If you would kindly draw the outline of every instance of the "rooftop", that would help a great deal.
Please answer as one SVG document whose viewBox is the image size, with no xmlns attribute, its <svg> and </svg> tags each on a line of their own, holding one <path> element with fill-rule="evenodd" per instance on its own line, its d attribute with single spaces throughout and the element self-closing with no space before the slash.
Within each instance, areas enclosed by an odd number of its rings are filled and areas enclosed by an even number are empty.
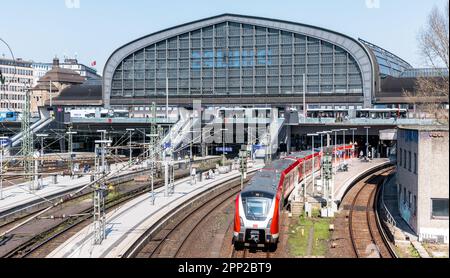
<svg viewBox="0 0 450 278">
<path fill-rule="evenodd" d="M 82 84 L 74 85 L 71 86 L 62 90 L 58 97 L 54 98 L 53 102 L 58 105 L 85 105 L 89 106 L 96 105 L 102 105 L 102 85 L 90 81 Z"/>
<path fill-rule="evenodd" d="M 409 130 L 426 131 L 449 131 L 449 126 L 443 125 L 414 125 L 410 126 L 399 126 L 399 129 Z"/>
<path fill-rule="evenodd" d="M 61 68 L 59 63 L 59 59 L 55 58 L 53 62 L 53 68 L 44 75 L 38 82 L 39 84 L 33 90 L 48 90 L 50 82 L 54 82 L 74 84 L 80 84 L 84 83 L 85 79 L 84 77 L 80 76 L 80 74 L 74 71 L 69 69 Z"/>
</svg>

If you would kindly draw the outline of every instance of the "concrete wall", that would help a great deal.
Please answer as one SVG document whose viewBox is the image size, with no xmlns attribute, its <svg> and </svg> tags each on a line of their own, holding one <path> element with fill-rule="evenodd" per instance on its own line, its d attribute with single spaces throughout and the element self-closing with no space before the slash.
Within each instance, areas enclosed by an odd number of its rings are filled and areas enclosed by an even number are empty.
<svg viewBox="0 0 450 278">
<path fill-rule="evenodd" d="M 418 232 L 418 218 L 419 210 L 415 199 L 419 200 L 419 184 L 418 180 L 419 172 L 415 172 L 415 161 L 414 156 L 419 154 L 419 132 L 415 130 L 404 130 L 400 129 L 398 133 L 397 165 L 397 191 L 399 195 L 399 210 L 402 217 L 417 234 Z M 409 164 L 409 154 L 411 154 L 411 166 Z"/>
<path fill-rule="evenodd" d="M 401 189 L 399 206 L 400 212 L 403 218 L 419 236 L 420 240 L 435 239 L 439 238 L 448 244 L 449 224 L 448 217 L 442 218 L 434 218 L 432 215 L 432 199 L 449 199 L 449 136 L 448 131 L 420 130 L 400 129 L 398 139 L 398 178 L 398 189 Z M 409 160 L 410 151 L 411 153 L 411 166 Z M 415 160 L 415 153 L 417 156 L 417 167 Z"/>
</svg>

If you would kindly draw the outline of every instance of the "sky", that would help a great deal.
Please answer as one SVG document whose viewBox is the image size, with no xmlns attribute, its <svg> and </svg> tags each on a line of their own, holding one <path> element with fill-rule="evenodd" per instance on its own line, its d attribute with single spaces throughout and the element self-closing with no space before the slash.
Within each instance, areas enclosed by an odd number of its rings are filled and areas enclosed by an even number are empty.
<svg viewBox="0 0 450 278">
<path fill-rule="evenodd" d="M 419 32 L 426 22 L 427 17 L 433 6 L 444 7 L 447 0 L 227 0 L 87 0 L 0 0 L 0 37 L 10 45 L 16 57 L 37 62 L 49 62 L 56 56 L 60 58 L 76 56 L 80 62 L 88 65 L 93 61 L 97 61 L 96 69 L 102 74 L 104 65 L 114 50 L 131 41 L 154 32 L 192 21 L 225 13 L 232 13 L 280 19 L 317 26 L 340 32 L 355 38 L 361 38 L 378 45 L 394 53 L 416 67 L 425 66 L 418 50 L 417 39 Z M 6 47 L 0 41 L 0 53 L 10 57 Z"/>
</svg>

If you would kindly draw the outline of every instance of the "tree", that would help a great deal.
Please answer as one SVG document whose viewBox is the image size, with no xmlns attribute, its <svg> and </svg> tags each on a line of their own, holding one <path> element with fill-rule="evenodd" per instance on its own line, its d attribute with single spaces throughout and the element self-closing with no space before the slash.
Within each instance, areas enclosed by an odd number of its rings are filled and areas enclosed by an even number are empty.
<svg viewBox="0 0 450 278">
<path fill-rule="evenodd" d="M 446 106 L 449 102 L 449 79 L 448 75 L 449 71 L 449 1 L 447 0 L 445 11 L 441 11 L 438 7 L 434 7 L 429 15 L 425 26 L 420 32 L 418 36 L 419 49 L 422 57 L 426 65 L 434 69 L 438 74 L 433 77 L 419 76 L 416 80 L 415 93 L 405 92 L 405 93 L 421 111 L 431 116 L 441 123 L 448 125 L 449 116 Z"/>
</svg>

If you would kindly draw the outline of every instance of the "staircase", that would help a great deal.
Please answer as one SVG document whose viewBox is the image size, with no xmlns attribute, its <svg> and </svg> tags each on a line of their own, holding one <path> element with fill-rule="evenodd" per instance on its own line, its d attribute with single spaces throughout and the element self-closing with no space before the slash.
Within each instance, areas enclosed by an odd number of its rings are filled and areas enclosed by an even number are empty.
<svg viewBox="0 0 450 278">
<path fill-rule="evenodd" d="M 255 152 L 255 157 L 258 159 L 265 158 L 269 148 L 269 143 L 271 143 L 271 147 L 272 147 L 269 153 L 272 154 L 276 154 L 278 150 L 279 138 L 280 133 L 282 130 L 284 126 L 285 119 L 283 118 L 276 118 L 271 122 L 270 127 L 270 142 L 268 142 L 268 140 L 267 131 L 260 140 L 260 145 L 265 146 Z"/>
<path fill-rule="evenodd" d="M 190 113 L 185 110 L 180 112 L 180 119 L 170 130 L 166 136 L 163 140 L 163 144 L 170 143 L 171 149 L 176 151 L 179 146 L 184 143 L 189 143 L 192 139 L 193 134 L 192 131 L 192 127 L 196 125 L 201 119 L 197 118 L 192 118 Z"/>
<path fill-rule="evenodd" d="M 40 109 L 40 120 L 39 120 L 30 126 L 31 133 L 34 134 L 38 133 L 40 131 L 46 127 L 51 123 L 52 123 L 54 119 L 50 116 L 50 112 L 45 109 Z M 10 155 L 10 149 L 18 146 L 22 143 L 23 135 L 22 131 L 11 138 L 10 146 L 5 148 L 5 155 L 8 156 Z"/>
</svg>

